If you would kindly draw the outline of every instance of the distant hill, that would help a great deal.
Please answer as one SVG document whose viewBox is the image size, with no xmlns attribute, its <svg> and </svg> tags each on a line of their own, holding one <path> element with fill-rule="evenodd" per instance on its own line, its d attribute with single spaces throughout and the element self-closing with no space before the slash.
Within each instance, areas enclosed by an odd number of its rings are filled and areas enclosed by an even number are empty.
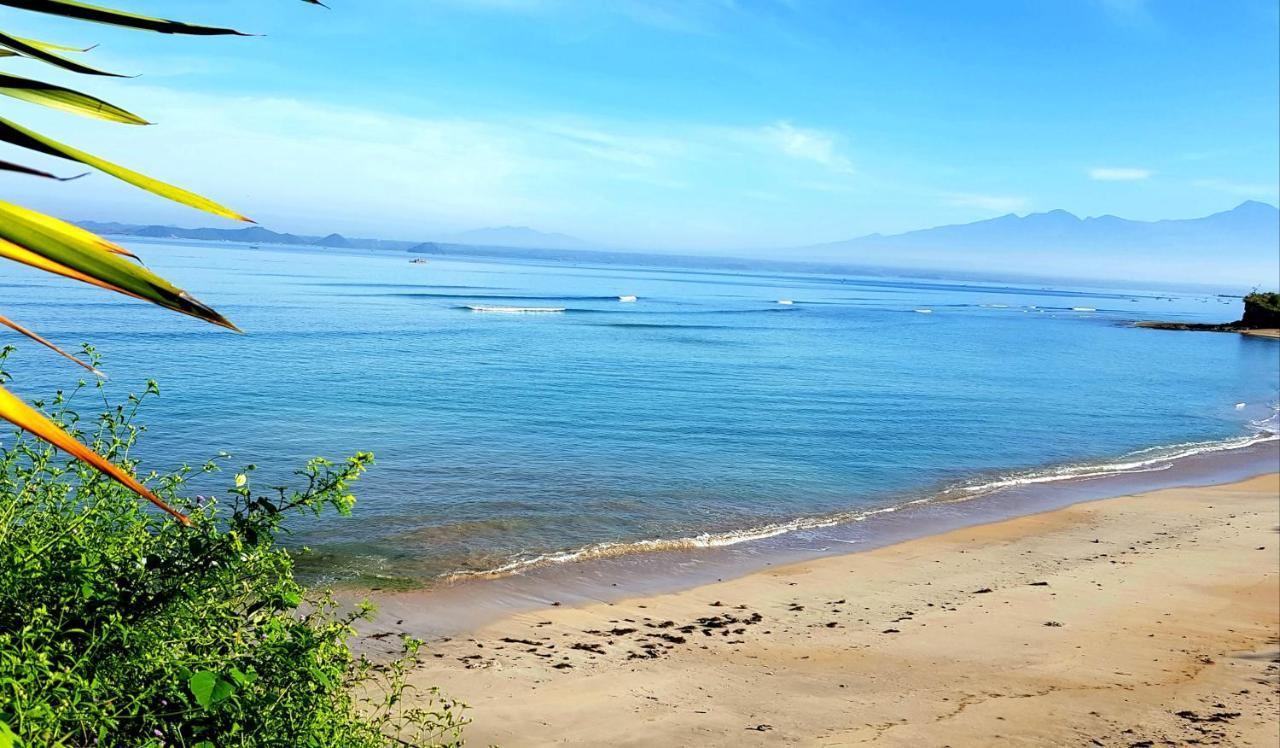
<svg viewBox="0 0 1280 748">
<path fill-rule="evenodd" d="M 421 244 L 421 242 L 346 237 L 335 232 L 323 237 L 276 232 L 259 226 L 236 229 L 184 228 L 171 226 L 126 224 L 114 222 L 81 221 L 76 224 L 95 233 L 124 236 L 263 244 L 299 245 L 357 249 L 407 249 Z M 587 242 L 562 234 L 540 232 L 527 227 L 509 227 L 484 228 L 441 237 L 438 241 L 442 244 L 527 249 L 579 249 L 588 247 Z"/>
<path fill-rule="evenodd" d="M 1273 285 L 1280 272 L 1280 209 L 1265 203 L 1249 200 L 1230 210 L 1199 218 L 1145 222 L 1110 216 L 1081 218 L 1063 210 L 1019 216 L 1011 214 L 974 223 L 946 226 L 887 236 L 875 234 L 849 240 L 787 250 L 796 259 L 903 267 L 960 270 L 993 269 L 1075 277 L 1132 277 L 1135 281 L 1176 279 Z"/>
<path fill-rule="evenodd" d="M 521 226 L 503 226 L 477 229 L 439 238 L 444 242 L 463 245 L 526 248 L 551 249 L 578 249 L 589 248 L 587 243 L 574 237 L 558 233 L 547 233 Z"/>
<path fill-rule="evenodd" d="M 78 225 L 101 234 L 258 244 L 308 245 L 341 249 L 406 250 L 412 253 L 579 262 L 653 262 L 667 266 L 712 266 L 724 268 L 806 267 L 811 271 L 889 275 L 904 271 L 942 279 L 967 277 L 1104 279 L 1110 282 L 1225 284 L 1230 287 L 1272 287 L 1280 273 L 1280 209 L 1264 203 L 1249 200 L 1233 209 L 1200 218 L 1144 222 L 1109 216 L 1081 218 L 1062 210 L 1019 216 L 1013 214 L 967 224 L 952 225 L 887 236 L 878 234 L 832 243 L 730 256 L 647 255 L 624 251 L 600 251 L 570 236 L 537 231 L 523 226 L 479 229 L 424 242 L 353 238 L 334 233 L 323 237 L 280 233 L 258 226 L 237 229 L 187 228 L 84 221 Z"/>
<path fill-rule="evenodd" d="M 150 238 L 210 241 L 256 244 L 299 245 L 339 248 L 378 249 L 405 249 L 414 246 L 417 242 L 374 239 L 350 239 L 335 233 L 322 237 L 279 233 L 256 225 L 240 229 L 194 228 L 154 225 L 140 225 L 106 222 L 81 221 L 76 224 L 95 233 L 119 236 L 134 236 Z"/>
</svg>

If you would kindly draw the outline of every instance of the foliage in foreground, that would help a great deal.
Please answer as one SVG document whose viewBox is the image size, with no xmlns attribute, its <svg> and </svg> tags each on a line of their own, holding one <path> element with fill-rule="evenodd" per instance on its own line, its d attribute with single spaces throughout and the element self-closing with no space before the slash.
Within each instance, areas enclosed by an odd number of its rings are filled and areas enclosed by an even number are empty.
<svg viewBox="0 0 1280 748">
<path fill-rule="evenodd" d="M 301 487 L 255 494 L 247 471 L 236 475 L 224 498 L 184 501 L 178 491 L 192 476 L 217 472 L 217 462 L 149 478 L 154 491 L 191 515 L 190 528 L 139 504 L 130 490 L 40 441 L 16 435 L 0 446 L 0 746 L 349 746 L 460 745 L 461 706 L 435 693 L 408 694 L 404 674 L 415 663 L 420 643 L 407 639 L 402 659 L 378 663 L 352 653 L 347 644 L 354 622 L 370 614 L 367 605 L 345 615 L 328 596 L 309 596 L 293 577 L 293 560 L 277 541 L 289 516 L 328 510 L 349 514 L 354 500 L 348 488 L 373 458 L 364 452 L 338 464 L 315 458 L 297 473 Z M 129 453 L 143 429 L 133 419 L 146 396 L 158 393 L 154 385 L 86 423 L 71 408 L 73 397 L 90 394 L 83 382 L 69 394 L 59 393 L 45 408 L 52 418 L 129 471 L 137 465 Z"/>
<path fill-rule="evenodd" d="M 128 259 L 139 259 L 131 251 L 62 220 L 0 200 L 0 258 L 147 301 L 237 331 L 236 325 L 183 290 Z M 211 200 L 58 141 L 0 116 L 0 142 L 48 157 L 66 159 L 97 170 L 154 194 L 223 217 L 245 221 L 252 220 Z M 0 0 L 1 6 L 51 15 L 75 22 L 102 24 L 170 35 L 219 36 L 245 36 L 235 29 L 182 22 L 93 5 L 79 0 Z M 141 496 L 186 523 L 186 517 L 106 459 L 80 444 L 0 384 L 0 418 L 44 439 L 116 479 Z M 144 118 L 92 95 L 49 82 L 0 72 L 0 95 L 94 119 L 136 126 L 150 124 Z M 86 53 L 93 49 L 27 38 L 8 33 L 8 25 L 16 20 L 5 14 L 0 32 L 0 60 L 38 61 L 64 71 L 89 76 L 125 77 L 86 65 L 64 55 Z M 50 341 L 14 321 L 0 315 L 0 323 L 98 374 L 96 368 L 70 355 Z M 0 172 L 65 180 L 36 167 L 0 159 Z M 324 5 L 320 0 L 303 0 L 311 5 Z"/>
</svg>

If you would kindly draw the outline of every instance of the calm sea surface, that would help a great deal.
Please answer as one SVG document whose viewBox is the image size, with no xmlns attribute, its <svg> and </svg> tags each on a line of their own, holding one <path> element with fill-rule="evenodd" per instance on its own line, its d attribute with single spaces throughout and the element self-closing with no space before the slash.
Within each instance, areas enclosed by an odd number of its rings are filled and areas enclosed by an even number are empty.
<svg viewBox="0 0 1280 748">
<path fill-rule="evenodd" d="M 1170 456 L 1244 443 L 1276 420 L 1280 343 L 1233 335 L 1180 333 L 1127 328 L 1132 319 L 1230 320 L 1239 316 L 1239 300 L 1155 291 L 582 264 L 433 260 L 411 265 L 406 254 L 132 243 L 151 267 L 228 315 L 249 333 L 243 336 L 6 263 L 0 269 L 5 314 L 66 345 L 90 340 L 102 352 L 115 398 L 159 379 L 163 394 L 143 411 L 150 430 L 139 454 L 155 470 L 202 462 L 222 450 L 259 467 L 255 485 L 280 483 L 310 456 L 375 451 L 378 464 L 359 485 L 357 516 L 304 523 L 294 539 L 320 551 L 314 569 L 333 579 L 431 579 L 448 572 L 502 568 L 593 547 L 596 553 L 654 540 L 716 545 L 934 496 L 979 494 L 987 486 L 1099 472 L 1165 469 Z M 74 383 L 78 371 L 15 335 L 14 390 L 31 399 Z M 507 314 L 474 312 L 468 306 L 565 307 L 563 313 Z"/>
</svg>

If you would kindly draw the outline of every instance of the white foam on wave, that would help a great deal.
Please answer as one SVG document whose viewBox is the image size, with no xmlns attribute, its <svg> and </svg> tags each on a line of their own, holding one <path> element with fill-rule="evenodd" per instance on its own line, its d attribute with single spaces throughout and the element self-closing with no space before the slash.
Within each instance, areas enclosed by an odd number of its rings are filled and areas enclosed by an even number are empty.
<svg viewBox="0 0 1280 748">
<path fill-rule="evenodd" d="M 1148 448 L 1132 452 L 1116 461 L 1066 465 L 1044 470 L 1036 470 L 1012 474 L 991 480 L 945 489 L 940 495 L 941 500 L 954 500 L 955 495 L 962 495 L 966 500 L 998 489 L 1068 480 L 1081 480 L 1124 474 L 1159 472 L 1173 468 L 1176 461 L 1200 455 L 1246 448 L 1261 443 L 1280 440 L 1277 427 L 1277 414 L 1262 421 L 1251 422 L 1254 433 L 1222 440 L 1191 442 Z"/>
<path fill-rule="evenodd" d="M 446 576 L 447 581 L 475 577 L 497 577 L 520 573 L 541 566 L 650 552 L 717 548 L 770 538 L 798 531 L 818 529 L 865 520 L 877 515 L 897 512 L 900 505 L 816 517 L 805 517 L 781 523 L 770 524 L 748 529 L 715 533 L 704 533 L 694 536 L 670 539 L 652 539 L 629 542 L 614 542 L 598 543 L 575 550 L 544 554 L 515 560 L 493 569 L 477 571 L 458 571 Z"/>
<path fill-rule="evenodd" d="M 564 307 L 524 307 L 502 306 L 468 305 L 466 308 L 474 312 L 489 313 L 520 314 L 537 313 L 555 313 L 567 311 Z"/>
<path fill-rule="evenodd" d="M 477 571 L 458 571 L 445 576 L 448 581 L 477 577 L 498 577 L 522 573 L 543 566 L 653 552 L 717 548 L 766 539 L 792 533 L 860 522 L 915 505 L 934 503 L 957 503 L 975 499 L 1001 489 L 1053 482 L 1091 479 L 1124 474 L 1159 472 L 1172 468 L 1177 461 L 1203 454 L 1236 450 L 1267 442 L 1280 440 L 1280 404 L 1269 417 L 1250 422 L 1251 434 L 1215 441 L 1190 442 L 1148 448 L 1132 452 L 1115 461 L 1068 465 L 1010 474 L 993 479 L 981 479 L 949 487 L 925 498 L 919 498 L 888 506 L 807 517 L 740 530 L 700 534 L 681 538 L 597 543 L 574 550 L 551 553 L 516 559 L 495 568 Z"/>
</svg>

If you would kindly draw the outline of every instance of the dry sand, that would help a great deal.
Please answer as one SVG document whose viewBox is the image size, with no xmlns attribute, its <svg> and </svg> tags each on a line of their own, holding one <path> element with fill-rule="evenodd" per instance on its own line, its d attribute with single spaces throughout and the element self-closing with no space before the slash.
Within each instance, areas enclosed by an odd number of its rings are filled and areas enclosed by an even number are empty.
<svg viewBox="0 0 1280 748">
<path fill-rule="evenodd" d="M 1175 489 L 1100 501 L 921 539 L 881 549 L 787 566 L 679 593 L 521 614 L 457 639 L 433 643 L 431 660 L 413 679 L 442 688 L 473 706 L 467 740 L 471 745 L 684 746 L 1003 746 L 1280 745 L 1277 648 L 1280 624 L 1280 479 L 1274 474 L 1227 486 Z"/>
</svg>

